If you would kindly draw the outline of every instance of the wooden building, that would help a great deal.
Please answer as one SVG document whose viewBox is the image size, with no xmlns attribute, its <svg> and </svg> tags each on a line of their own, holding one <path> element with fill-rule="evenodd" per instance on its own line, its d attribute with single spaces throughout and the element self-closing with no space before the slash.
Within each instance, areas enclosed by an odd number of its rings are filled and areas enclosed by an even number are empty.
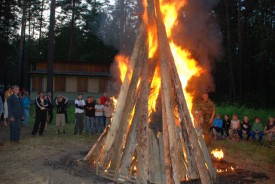
<svg viewBox="0 0 275 184">
<path fill-rule="evenodd" d="M 111 65 L 93 64 L 89 63 L 73 62 L 55 62 L 53 65 L 54 76 L 53 79 L 53 87 L 54 95 L 61 94 L 67 95 L 70 99 L 75 98 L 76 92 L 81 92 L 84 94 L 91 94 L 97 97 L 103 93 L 106 89 L 107 82 L 110 78 L 110 74 L 109 70 Z M 31 69 L 29 73 L 30 75 L 30 88 L 32 97 L 36 96 L 37 92 L 41 90 L 46 92 L 47 84 L 47 62 L 36 62 L 31 64 Z"/>
</svg>

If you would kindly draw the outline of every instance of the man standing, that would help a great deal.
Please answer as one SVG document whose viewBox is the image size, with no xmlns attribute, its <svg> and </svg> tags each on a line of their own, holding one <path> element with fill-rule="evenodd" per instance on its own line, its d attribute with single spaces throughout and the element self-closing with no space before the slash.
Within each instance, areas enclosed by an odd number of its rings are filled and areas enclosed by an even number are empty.
<svg viewBox="0 0 275 184">
<path fill-rule="evenodd" d="M 203 121 L 201 125 L 203 132 L 204 138 L 206 142 L 207 145 L 210 145 L 211 143 L 211 135 L 210 130 L 212 123 L 213 122 L 216 111 L 214 103 L 210 100 L 208 94 L 206 93 L 205 92 L 202 96 L 202 101 L 201 101 L 199 109 L 202 116 Z"/>
<path fill-rule="evenodd" d="M 13 141 L 18 142 L 20 138 L 21 120 L 23 117 L 23 110 L 22 99 L 19 95 L 19 86 L 13 84 L 12 89 L 13 94 L 9 96 L 7 100 L 8 110 L 8 116 L 10 123 L 10 141 L 13 142 Z"/>
<path fill-rule="evenodd" d="M 36 135 L 38 130 L 39 130 L 39 135 L 42 136 L 44 131 L 45 126 L 47 119 L 47 112 L 48 102 L 46 97 L 45 99 L 43 92 L 40 91 L 38 94 L 38 96 L 35 101 L 36 107 L 36 112 L 35 123 L 33 128 L 32 135 L 34 136 Z"/>
</svg>

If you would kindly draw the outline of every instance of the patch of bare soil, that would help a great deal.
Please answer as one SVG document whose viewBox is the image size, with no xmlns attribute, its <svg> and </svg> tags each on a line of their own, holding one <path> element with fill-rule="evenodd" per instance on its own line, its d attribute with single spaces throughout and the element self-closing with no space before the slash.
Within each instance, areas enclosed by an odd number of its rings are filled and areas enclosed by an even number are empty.
<svg viewBox="0 0 275 184">
<path fill-rule="evenodd" d="M 22 137 L 20 143 L 14 144 L 9 143 L 8 138 L 9 129 L 6 127 L 0 129 L 1 136 L 5 139 L 3 146 L 0 146 L 0 184 L 8 184 L 12 183 L 17 184 L 86 184 L 107 184 L 112 182 L 95 175 L 95 168 L 92 167 L 85 162 L 79 161 L 79 159 L 83 158 L 98 138 L 98 135 L 88 136 L 84 135 L 78 136 L 74 136 L 68 130 L 68 133 L 64 135 L 59 135 L 54 132 L 54 128 L 43 136 L 31 137 L 31 129 L 26 128 L 22 130 Z M 228 168 L 227 172 L 218 173 L 216 182 L 219 184 L 225 184 L 238 183 L 242 184 L 255 183 L 261 183 L 269 184 L 274 183 L 274 166 L 269 166 L 268 163 L 259 165 L 228 155 L 226 159 L 226 166 L 221 165 L 222 169 Z M 198 181 L 193 181 L 187 183 L 201 183 Z M 229 169 L 233 165 L 234 171 Z"/>
</svg>

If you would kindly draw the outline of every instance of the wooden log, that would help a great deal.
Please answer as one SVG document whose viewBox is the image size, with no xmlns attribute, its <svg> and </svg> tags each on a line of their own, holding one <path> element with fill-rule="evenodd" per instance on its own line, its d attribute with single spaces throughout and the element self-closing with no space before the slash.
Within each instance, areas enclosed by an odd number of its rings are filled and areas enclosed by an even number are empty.
<svg viewBox="0 0 275 184">
<path fill-rule="evenodd" d="M 161 179 L 161 183 L 165 183 L 166 182 L 165 167 L 165 162 L 164 147 L 163 134 L 159 132 L 158 135 L 159 148 L 160 154 L 160 169 Z"/>
<path fill-rule="evenodd" d="M 180 80 L 178 74 L 175 64 L 174 59 L 172 55 L 169 43 L 167 37 L 159 4 L 159 0 L 155 0 L 156 11 L 157 17 L 157 23 L 158 31 L 159 45 L 160 53 L 164 53 L 162 59 L 166 62 L 168 66 L 170 71 L 170 75 L 174 84 L 174 87 L 176 91 L 177 96 L 179 99 L 180 104 L 179 109 L 180 118 L 185 122 L 188 128 L 188 132 L 192 146 L 196 156 L 195 155 L 196 164 L 197 164 L 202 184 L 207 184 L 212 183 L 212 181 L 205 165 L 205 160 L 201 149 L 199 145 L 197 136 L 194 128 L 192 122 L 187 106 Z"/>
<path fill-rule="evenodd" d="M 196 131 L 198 136 L 199 143 L 201 147 L 206 163 L 209 171 L 214 179 L 216 178 L 216 172 L 212 164 L 211 158 L 210 157 L 209 152 L 207 148 L 206 144 L 202 136 L 202 131 Z"/>
<path fill-rule="evenodd" d="M 134 115 L 130 129 L 129 135 L 128 135 L 125 148 L 123 151 L 123 154 L 121 164 L 117 169 L 118 172 L 119 170 L 119 174 L 122 174 L 127 175 L 127 174 L 129 171 L 130 166 L 133 155 L 136 149 L 136 147 L 138 140 L 138 134 L 139 122 L 141 111 L 142 107 L 141 109 L 142 103 L 141 105 L 141 100 L 138 100 L 135 110 Z M 145 94 L 141 93 L 140 96 L 140 98 Z"/>
<path fill-rule="evenodd" d="M 137 85 L 142 67 L 136 67 L 142 65 L 145 59 L 144 58 L 146 55 L 146 59 L 148 54 L 146 54 L 148 49 L 144 45 L 146 38 L 146 28 L 144 24 L 145 23 L 141 23 L 135 44 L 132 55 L 130 59 L 129 67 L 126 73 L 125 79 L 121 87 L 116 108 L 116 112 L 113 118 L 113 121 L 111 125 L 104 144 L 104 148 L 101 159 L 101 163 L 105 163 L 104 162 L 109 153 L 110 148 L 113 146 L 115 139 L 117 139 L 117 135 L 121 135 L 118 137 L 123 137 L 125 134 L 125 130 L 127 126 L 127 119 L 128 120 L 125 116 L 129 117 L 131 112 L 129 114 L 130 108 L 127 108 L 125 112 L 125 107 L 128 102 L 128 100 L 126 104 L 126 100 L 132 99 L 131 96 L 134 96 L 136 91 Z M 119 150 L 120 152 L 122 147 L 125 143 L 125 137 L 121 139 L 121 143 L 116 150 L 117 155 Z M 114 161 L 112 168 L 117 167 L 117 161 Z M 126 121 L 122 121 L 123 116 L 126 120 Z M 133 104 L 129 104 L 128 107 L 130 106 Z M 132 77 L 126 77 L 130 75 Z"/>
<path fill-rule="evenodd" d="M 167 184 L 173 184 L 175 183 L 172 176 L 172 170 L 171 161 L 170 150 L 169 139 L 168 130 L 166 114 L 166 110 L 164 100 L 164 95 L 162 91 L 161 95 L 162 99 L 162 122 L 163 140 L 164 144 L 165 166 L 165 175 L 166 180 L 165 180 Z"/>
<path fill-rule="evenodd" d="M 87 161 L 91 158 L 94 153 L 95 155 L 94 151 L 95 151 L 97 147 L 101 147 L 103 144 L 106 138 L 106 135 L 108 131 L 108 127 L 107 127 L 100 136 L 97 141 L 89 151 L 88 154 L 84 157 L 83 161 Z"/>
<path fill-rule="evenodd" d="M 144 181 L 148 181 L 149 179 L 149 174 L 148 176 L 149 171 L 148 164 L 148 134 L 147 136 L 148 128 L 148 105 L 149 87 L 150 83 L 148 80 L 149 76 L 153 76 L 153 72 L 148 73 L 149 69 L 149 65 L 147 61 L 146 63 L 145 61 L 144 66 L 142 73 L 141 84 L 142 94 L 139 100 L 141 104 L 141 111 L 139 123 L 138 140 L 138 145 L 137 149 L 140 154 L 140 159 L 139 157 L 138 161 L 143 163 L 144 175 Z"/>
<path fill-rule="evenodd" d="M 119 133 L 115 139 L 114 153 L 112 157 L 112 161 L 111 168 L 114 169 L 118 170 L 120 165 L 122 156 L 123 154 L 123 150 L 125 147 L 126 142 L 127 138 L 127 129 L 130 119 L 131 114 L 135 105 L 137 102 L 138 97 L 137 88 L 141 89 L 140 84 L 138 87 L 138 82 L 140 81 L 141 77 L 141 75 L 140 75 L 144 65 L 144 63 L 148 61 L 148 54 L 147 50 L 142 50 L 142 52 L 140 52 L 139 61 L 136 65 L 134 69 L 138 71 L 136 76 L 133 75 L 127 96 L 128 101 L 123 112 L 123 116 L 122 116 L 119 129 Z"/>
</svg>

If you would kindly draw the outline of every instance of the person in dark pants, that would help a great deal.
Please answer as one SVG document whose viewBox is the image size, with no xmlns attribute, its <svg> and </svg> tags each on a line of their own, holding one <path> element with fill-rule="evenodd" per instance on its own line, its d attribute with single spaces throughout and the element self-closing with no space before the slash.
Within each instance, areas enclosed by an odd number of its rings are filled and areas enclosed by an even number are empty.
<svg viewBox="0 0 275 184">
<path fill-rule="evenodd" d="M 75 99 L 75 120 L 74 135 L 76 135 L 78 131 L 80 136 L 81 135 L 83 130 L 83 122 L 84 112 L 85 104 L 86 106 L 84 99 L 83 101 L 83 97 L 81 93 L 79 93 L 77 99 Z"/>
<path fill-rule="evenodd" d="M 47 95 L 48 106 L 47 109 L 48 113 L 47 120 L 48 123 L 51 124 L 53 119 L 53 109 L 52 96 L 50 92 L 48 92 Z"/>
<path fill-rule="evenodd" d="M 39 135 L 42 136 L 44 131 L 45 126 L 47 119 L 47 112 L 48 102 L 46 97 L 45 99 L 43 92 L 40 91 L 38 94 L 38 96 L 35 101 L 36 107 L 36 113 L 35 122 L 32 133 L 33 136 L 36 135 L 38 130 L 39 130 Z"/>
<path fill-rule="evenodd" d="M 13 94 L 9 96 L 7 100 L 8 110 L 8 116 L 10 123 L 10 141 L 13 142 L 13 141 L 18 142 L 20 138 L 21 120 L 22 122 L 23 114 L 23 110 L 22 99 L 19 95 L 19 86 L 15 85 L 12 87 Z"/>
</svg>

